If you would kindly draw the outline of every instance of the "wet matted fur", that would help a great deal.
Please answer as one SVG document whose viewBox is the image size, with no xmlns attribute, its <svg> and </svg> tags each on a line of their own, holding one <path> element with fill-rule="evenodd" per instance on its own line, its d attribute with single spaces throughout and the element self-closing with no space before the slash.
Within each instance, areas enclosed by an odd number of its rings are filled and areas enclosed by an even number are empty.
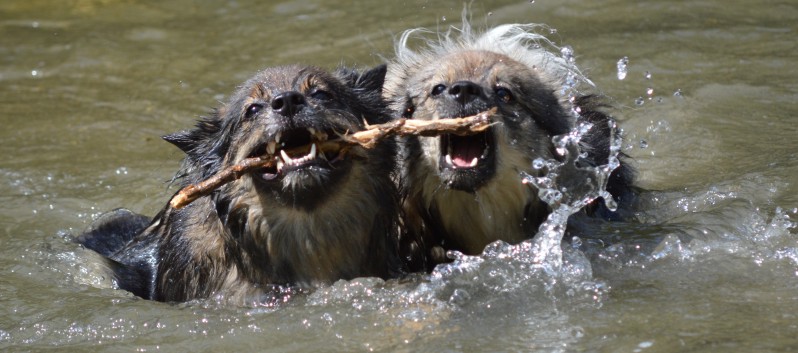
<svg viewBox="0 0 798 353">
<path fill-rule="evenodd" d="M 307 288 L 362 276 L 392 277 L 404 271 L 397 252 L 398 194 L 394 182 L 396 143 L 389 140 L 370 150 L 358 149 L 356 156 L 333 147 L 326 150 L 316 149 L 315 142 L 334 138 L 336 134 L 364 129 L 364 124 L 383 123 L 390 118 L 380 95 L 386 68 L 381 66 L 363 73 L 342 69 L 331 73 L 315 67 L 287 66 L 266 69 L 247 81 L 212 115 L 199 121 L 194 129 L 163 137 L 185 152 L 182 186 L 196 183 L 246 158 L 270 152 L 280 156 L 277 166 L 245 175 L 181 209 L 166 207 L 148 224 L 143 217 L 126 210 L 115 210 L 100 218 L 76 240 L 108 257 L 119 287 L 142 297 L 162 301 L 182 301 L 219 295 L 229 300 L 255 300 L 276 284 Z M 291 156 L 280 151 L 293 148 L 305 151 Z"/>
<path fill-rule="evenodd" d="M 537 197 L 537 190 L 521 182 L 523 173 L 538 175 L 531 165 L 535 158 L 558 159 L 551 137 L 567 133 L 576 127 L 578 115 L 595 125 L 581 141 L 589 165 L 607 164 L 610 136 L 609 117 L 600 111 L 602 104 L 598 98 L 575 91 L 573 83 L 579 81 L 592 85 L 569 60 L 547 49 L 555 46 L 544 37 L 535 33 L 536 25 L 507 24 L 477 34 L 464 19 L 464 26 L 430 38 L 424 30 L 408 30 L 396 44 L 396 58 L 390 62 L 383 93 L 397 116 L 419 119 L 451 118 L 472 115 L 495 107 L 498 113 L 492 118 L 496 124 L 487 132 L 475 136 L 407 137 L 400 143 L 401 185 L 408 232 L 415 235 L 403 247 L 414 260 L 413 267 L 431 269 L 435 264 L 446 261 L 445 250 L 456 250 L 472 255 L 481 253 L 486 245 L 497 240 L 516 243 L 533 236 L 551 209 Z M 631 199 L 632 170 L 623 162 L 610 176 L 608 190 L 622 206 Z M 618 216 L 598 203 L 589 208 L 606 217 Z M 409 43 L 415 39 L 423 41 L 421 49 L 412 49 Z"/>
</svg>

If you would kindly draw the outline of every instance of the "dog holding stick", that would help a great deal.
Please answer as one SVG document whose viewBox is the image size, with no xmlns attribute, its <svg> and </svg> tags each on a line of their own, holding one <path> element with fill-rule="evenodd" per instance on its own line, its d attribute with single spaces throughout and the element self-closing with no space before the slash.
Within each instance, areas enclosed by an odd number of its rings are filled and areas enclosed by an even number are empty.
<svg viewBox="0 0 798 353">
<path fill-rule="evenodd" d="M 607 163 L 611 134 L 608 116 L 601 112 L 602 104 L 598 98 L 572 91 L 572 80 L 587 81 L 569 60 L 546 49 L 554 45 L 543 36 L 535 33 L 536 25 L 507 24 L 477 34 L 464 18 L 464 28 L 451 30 L 432 39 L 423 36 L 423 30 L 407 30 L 396 43 L 396 59 L 390 62 L 383 93 L 398 117 L 433 120 L 472 115 L 490 109 L 496 109 L 492 127 L 483 133 L 464 137 L 448 134 L 431 137 L 406 136 L 400 144 L 401 188 L 407 232 L 414 234 L 402 246 L 412 260 L 411 268 L 429 270 L 437 264 L 447 261 L 445 251 L 455 250 L 472 255 L 480 254 L 486 245 L 496 240 L 517 243 L 535 235 L 537 228 L 552 210 L 538 198 L 537 190 L 522 183 L 522 175 L 538 175 L 532 164 L 536 158 L 559 159 L 551 137 L 573 131 L 579 117 L 594 125 L 582 139 L 581 148 L 587 156 L 582 160 L 595 166 Z M 624 205 L 632 200 L 632 169 L 624 161 L 609 177 L 607 189 L 619 204 Z M 616 219 L 619 213 L 608 210 L 599 200 L 590 207 L 590 213 Z M 421 49 L 410 48 L 412 39 L 422 39 Z"/>
<path fill-rule="evenodd" d="M 194 185 L 246 159 L 261 156 L 274 156 L 274 163 L 241 176 L 182 208 L 167 206 L 152 220 L 123 209 L 110 212 L 100 217 L 75 240 L 105 256 L 118 286 L 143 298 L 172 302 L 221 296 L 234 301 L 256 300 L 276 286 L 316 287 L 339 280 L 365 276 L 391 278 L 405 271 L 396 247 L 400 207 L 394 181 L 396 143 L 389 139 L 369 149 L 330 143 L 344 132 L 362 130 L 366 124 L 386 123 L 390 117 L 380 94 L 385 74 L 385 65 L 363 72 L 341 69 L 331 73 L 319 68 L 295 65 L 265 69 L 241 85 L 225 104 L 210 116 L 199 121 L 194 129 L 163 137 L 186 153 L 182 171 L 182 186 Z"/>
</svg>

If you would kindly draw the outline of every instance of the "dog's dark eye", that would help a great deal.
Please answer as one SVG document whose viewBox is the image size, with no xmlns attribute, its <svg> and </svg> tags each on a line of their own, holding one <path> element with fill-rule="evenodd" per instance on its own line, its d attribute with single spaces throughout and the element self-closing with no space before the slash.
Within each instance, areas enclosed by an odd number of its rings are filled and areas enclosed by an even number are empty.
<svg viewBox="0 0 798 353">
<path fill-rule="evenodd" d="M 506 103 L 510 102 L 513 98 L 513 96 L 510 90 L 506 88 L 502 87 L 497 87 L 495 90 L 496 95 L 504 102 Z"/>
<path fill-rule="evenodd" d="M 432 88 L 431 94 L 432 96 L 436 96 L 444 92 L 446 88 L 446 86 L 442 84 L 438 84 Z"/>
<path fill-rule="evenodd" d="M 256 104 L 251 104 L 247 109 L 245 115 L 248 119 L 256 115 L 263 109 L 263 105 L 262 104 L 254 103 Z"/>
<path fill-rule="evenodd" d="M 332 99 L 332 95 L 328 92 L 324 90 L 319 89 L 315 89 L 315 90 L 311 92 L 309 96 L 313 99 L 320 100 L 324 101 Z"/>
</svg>

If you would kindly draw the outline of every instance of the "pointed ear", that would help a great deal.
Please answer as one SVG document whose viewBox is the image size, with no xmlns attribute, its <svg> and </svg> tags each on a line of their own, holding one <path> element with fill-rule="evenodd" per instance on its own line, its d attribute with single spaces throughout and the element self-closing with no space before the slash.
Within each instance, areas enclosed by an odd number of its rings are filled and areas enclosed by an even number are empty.
<svg viewBox="0 0 798 353">
<path fill-rule="evenodd" d="M 174 145 L 180 149 L 187 154 L 196 147 L 196 142 L 192 137 L 192 132 L 190 131 L 184 130 L 182 131 L 163 136 L 162 137 L 164 140 Z"/>
<path fill-rule="evenodd" d="M 225 109 L 218 109 L 213 111 L 211 115 L 200 119 L 196 123 L 195 128 L 191 130 L 185 130 L 163 136 L 162 137 L 164 140 L 174 145 L 188 155 L 202 154 L 203 150 L 208 150 L 204 146 L 208 145 L 220 132 L 222 128 L 222 119 L 219 117 L 224 113 Z"/>
<path fill-rule="evenodd" d="M 387 70 L 387 65 L 383 64 L 361 73 L 353 69 L 343 68 L 339 68 L 336 73 L 345 83 L 356 91 L 374 92 L 381 93 Z"/>
<path fill-rule="evenodd" d="M 366 71 L 359 76 L 354 84 L 355 88 L 364 89 L 370 91 L 374 91 L 381 92 L 385 79 L 387 71 L 387 64 L 382 64 Z"/>
</svg>

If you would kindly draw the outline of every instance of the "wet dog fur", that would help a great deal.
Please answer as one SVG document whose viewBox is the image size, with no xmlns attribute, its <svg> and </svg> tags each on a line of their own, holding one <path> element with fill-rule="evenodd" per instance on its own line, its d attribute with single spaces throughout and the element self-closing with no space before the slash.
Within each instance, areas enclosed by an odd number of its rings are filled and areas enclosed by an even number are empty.
<svg viewBox="0 0 798 353">
<path fill-rule="evenodd" d="M 569 78 L 588 82 L 572 63 L 543 48 L 554 45 L 535 32 L 535 25 L 502 25 L 481 33 L 475 33 L 464 19 L 464 28 L 439 35 L 436 39 L 425 39 L 422 30 L 407 30 L 396 44 L 396 58 L 390 62 L 383 94 L 397 116 L 418 119 L 433 119 L 469 116 L 495 107 L 499 110 L 492 119 L 496 124 L 487 132 L 475 136 L 407 137 L 400 143 L 401 189 L 407 231 L 412 234 L 402 246 L 410 259 L 412 269 L 429 269 L 446 260 L 445 251 L 455 250 L 472 255 L 480 254 L 486 245 L 496 240 L 517 243 L 535 235 L 538 227 L 551 211 L 538 197 L 536 189 L 521 183 L 521 173 L 537 175 L 531 164 L 535 158 L 562 159 L 555 152 L 552 136 L 568 133 L 576 126 L 577 110 L 582 119 L 593 123 L 593 128 L 582 138 L 580 147 L 587 155 L 586 161 L 594 166 L 608 163 L 610 137 L 609 117 L 602 112 L 603 105 L 599 98 L 578 93 L 570 97 L 566 90 Z M 631 189 L 632 169 L 622 160 L 622 165 L 612 173 L 607 188 L 619 204 L 625 205 L 633 198 Z M 608 218 L 617 218 L 619 213 L 610 211 L 598 200 L 586 212 Z M 419 38 L 425 42 L 420 50 L 411 49 L 409 42 Z"/>
<path fill-rule="evenodd" d="M 194 129 L 163 137 L 186 153 L 182 171 L 182 186 L 196 183 L 246 158 L 261 155 L 272 148 L 281 157 L 277 167 L 245 175 L 181 209 L 166 207 L 152 220 L 123 209 L 112 211 L 97 219 L 77 241 L 107 257 L 119 287 L 147 299 L 178 302 L 220 295 L 229 300 L 249 300 L 268 293 L 272 286 L 281 285 L 311 288 L 338 280 L 366 276 L 390 278 L 404 271 L 397 252 L 398 196 L 394 182 L 396 143 L 389 140 L 370 150 L 357 148 L 357 153 L 342 154 L 338 149 L 310 151 L 313 141 L 335 138 L 335 134 L 364 129 L 364 123 L 383 123 L 390 117 L 380 94 L 385 74 L 385 65 L 362 73 L 344 68 L 332 73 L 313 67 L 288 66 L 266 69 L 241 85 L 225 104 L 210 116 L 199 121 Z M 281 150 L 305 145 L 307 155 L 282 156 Z"/>
</svg>

